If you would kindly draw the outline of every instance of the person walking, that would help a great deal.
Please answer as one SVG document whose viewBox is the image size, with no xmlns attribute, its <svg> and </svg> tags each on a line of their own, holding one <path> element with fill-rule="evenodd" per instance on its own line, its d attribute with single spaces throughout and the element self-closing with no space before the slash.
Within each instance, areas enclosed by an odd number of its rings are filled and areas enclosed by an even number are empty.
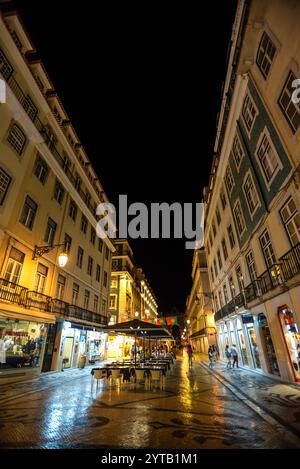
<svg viewBox="0 0 300 469">
<path fill-rule="evenodd" d="M 212 346 L 209 346 L 208 352 L 209 364 L 209 368 L 211 368 L 212 370 L 213 366 L 214 354 L 214 350 Z"/>
<path fill-rule="evenodd" d="M 213 343 L 212 347 L 213 353 L 213 358 L 214 362 L 217 362 L 218 356 L 218 352 L 216 347 Z"/>
<path fill-rule="evenodd" d="M 231 352 L 233 360 L 232 367 L 233 369 L 235 365 L 236 363 L 236 367 L 239 368 L 238 363 L 238 353 L 235 345 L 233 344 L 231 348 Z"/>
<path fill-rule="evenodd" d="M 189 361 L 189 368 L 192 368 L 193 352 L 193 351 L 192 347 L 190 343 L 187 344 L 187 349 L 186 349 Z"/>
<path fill-rule="evenodd" d="M 231 360 L 232 354 L 228 344 L 227 343 L 225 350 L 225 355 L 228 361 L 227 364 L 227 368 L 231 368 L 232 364 L 231 366 Z"/>
</svg>

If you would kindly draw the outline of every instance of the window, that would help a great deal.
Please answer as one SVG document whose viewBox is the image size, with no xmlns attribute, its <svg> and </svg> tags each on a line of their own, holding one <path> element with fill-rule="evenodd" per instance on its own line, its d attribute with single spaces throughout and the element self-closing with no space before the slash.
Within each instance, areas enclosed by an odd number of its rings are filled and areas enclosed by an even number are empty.
<svg viewBox="0 0 300 469">
<path fill-rule="evenodd" d="M 104 271 L 103 283 L 104 287 L 107 287 L 107 282 L 108 276 L 106 271 Z"/>
<path fill-rule="evenodd" d="M 243 215 L 240 203 L 240 201 L 238 200 L 234 208 L 234 213 L 237 229 L 240 236 L 242 235 L 245 229 L 245 224 Z"/>
<path fill-rule="evenodd" d="M 11 178 L 0 166 L 0 205 L 3 205 L 9 186 L 11 182 Z"/>
<path fill-rule="evenodd" d="M 75 188 L 79 193 L 81 186 L 81 182 L 82 184 L 81 178 L 77 175 L 79 174 L 76 174 L 75 181 Z"/>
<path fill-rule="evenodd" d="M 234 139 L 233 144 L 232 151 L 237 168 L 239 170 L 241 163 L 242 160 L 244 156 L 244 152 L 242 147 L 238 136 L 236 135 Z"/>
<path fill-rule="evenodd" d="M 225 238 L 223 238 L 221 244 L 222 242 L 222 249 L 225 262 L 228 257 L 228 253 L 226 243 Z"/>
<path fill-rule="evenodd" d="M 227 187 L 227 188 L 229 195 L 232 191 L 234 185 L 234 181 L 232 173 L 230 166 L 231 165 L 228 165 L 225 174 L 225 179 Z"/>
<path fill-rule="evenodd" d="M 277 169 L 279 166 L 279 158 L 268 136 L 264 134 L 258 149 L 257 154 L 258 158 L 267 182 L 270 182 L 273 178 Z"/>
<path fill-rule="evenodd" d="M 258 49 L 256 58 L 256 62 L 264 78 L 266 79 L 269 73 L 272 62 L 274 58 L 276 52 L 276 48 L 273 42 L 270 38 L 268 34 L 264 32 L 261 39 Z"/>
<path fill-rule="evenodd" d="M 53 194 L 54 199 L 59 203 L 60 206 L 62 204 L 65 192 L 65 191 L 62 184 L 57 180 L 56 180 L 54 188 L 54 196 Z"/>
<path fill-rule="evenodd" d="M 31 230 L 33 226 L 37 210 L 38 205 L 28 196 L 26 196 L 22 212 L 20 219 L 20 223 L 21 223 L 25 226 Z"/>
<path fill-rule="evenodd" d="M 217 206 L 216 211 L 216 217 L 218 225 L 220 225 L 221 221 L 221 218 L 219 209 Z"/>
<path fill-rule="evenodd" d="M 214 296 L 215 306 L 215 311 L 218 311 L 220 308 L 218 299 L 217 295 Z"/>
<path fill-rule="evenodd" d="M 91 226 L 90 237 L 90 241 L 93 245 L 95 244 L 96 232 L 94 228 L 92 227 Z"/>
<path fill-rule="evenodd" d="M 78 246 L 77 257 L 76 265 L 80 268 L 82 268 L 83 259 L 84 251 L 80 246 Z"/>
<path fill-rule="evenodd" d="M 257 112 L 255 108 L 254 104 L 249 94 L 247 94 L 244 100 L 242 110 L 242 114 L 247 130 L 250 132 L 253 126 L 254 122 Z"/>
<path fill-rule="evenodd" d="M 99 252 L 101 252 L 102 254 L 103 248 L 103 240 L 100 238 L 99 237 L 98 244 L 98 248 Z"/>
<path fill-rule="evenodd" d="M 62 155 L 62 167 L 65 173 L 68 173 L 69 168 L 71 164 L 69 157 L 64 153 Z"/>
<path fill-rule="evenodd" d="M 227 203 L 227 202 L 224 190 L 222 189 L 220 194 L 220 198 L 223 211 L 224 210 L 225 210 Z"/>
<path fill-rule="evenodd" d="M 246 260 L 250 278 L 252 282 L 257 278 L 256 268 L 254 258 L 253 252 L 251 249 L 246 255 Z"/>
<path fill-rule="evenodd" d="M 224 303 L 220 289 L 218 293 L 219 299 L 220 308 L 222 308 L 224 305 Z"/>
<path fill-rule="evenodd" d="M 13 72 L 14 71 L 8 60 L 2 50 L 0 48 L 0 72 L 6 81 L 9 79 Z"/>
<path fill-rule="evenodd" d="M 81 230 L 85 235 L 87 231 L 88 222 L 87 218 L 83 215 L 82 214 L 81 223 Z"/>
<path fill-rule="evenodd" d="M 34 288 L 35 291 L 40 293 L 44 293 L 45 286 L 48 272 L 48 268 L 42 264 L 40 263 L 38 263 L 37 269 L 35 277 L 35 281 Z"/>
<path fill-rule="evenodd" d="M 17 124 L 13 124 L 9 132 L 8 136 L 7 141 L 10 145 L 17 153 L 17 154 L 21 155 L 22 153 L 27 140 L 25 134 Z"/>
<path fill-rule="evenodd" d="M 214 237 L 215 237 L 217 233 L 215 223 L 213 220 L 212 225 L 212 229 Z"/>
<path fill-rule="evenodd" d="M 44 240 L 48 245 L 52 245 L 54 242 L 54 241 L 57 225 L 56 223 L 52 218 L 48 217 L 47 225 L 45 235 Z"/>
<path fill-rule="evenodd" d="M 116 295 L 110 295 L 110 303 L 109 308 L 112 309 L 116 309 L 116 297 L 117 299 Z"/>
<path fill-rule="evenodd" d="M 72 242 L 72 238 L 66 233 L 65 232 L 64 241 L 64 246 L 67 253 L 70 253 Z"/>
<path fill-rule="evenodd" d="M 217 254 L 218 262 L 220 270 L 222 269 L 222 261 L 220 251 L 218 248 Z"/>
<path fill-rule="evenodd" d="M 40 155 L 38 155 L 36 160 L 34 170 L 34 174 L 41 183 L 44 184 L 46 181 L 48 173 L 48 166 L 44 160 Z"/>
<path fill-rule="evenodd" d="M 102 308 L 101 313 L 104 315 L 106 315 L 106 300 L 104 299 L 102 299 Z"/>
<path fill-rule="evenodd" d="M 105 248 L 105 257 L 107 261 L 109 258 L 109 249 L 106 245 Z"/>
<path fill-rule="evenodd" d="M 217 266 L 215 258 L 213 262 L 215 275 L 217 278 L 218 273 Z"/>
<path fill-rule="evenodd" d="M 229 240 L 231 249 L 235 246 L 235 239 L 233 231 L 232 225 L 230 224 L 227 229 L 228 235 Z"/>
<path fill-rule="evenodd" d="M 34 121 L 37 114 L 37 108 L 28 94 L 22 103 L 22 104 L 25 111 L 28 115 L 32 121 Z"/>
<path fill-rule="evenodd" d="M 236 270 L 236 274 L 239 287 L 240 292 L 242 292 L 244 289 L 244 280 L 242 272 L 241 267 L 240 265 L 237 265 Z"/>
<path fill-rule="evenodd" d="M 88 259 L 88 261 L 87 274 L 91 276 L 92 275 L 93 265 L 93 260 L 91 256 L 89 256 Z"/>
<path fill-rule="evenodd" d="M 243 188 L 247 202 L 250 214 L 252 215 L 255 211 L 258 205 L 258 198 L 255 186 L 254 185 L 253 180 L 251 174 L 249 174 L 246 178 L 246 179 L 243 185 Z"/>
<path fill-rule="evenodd" d="M 69 210 L 69 214 L 70 218 L 74 221 L 76 221 L 77 211 L 77 206 L 73 200 L 70 201 Z"/>
<path fill-rule="evenodd" d="M 118 287 L 118 283 L 117 279 L 112 279 L 111 282 L 111 288 L 117 288 Z"/>
<path fill-rule="evenodd" d="M 88 310 L 89 306 L 90 294 L 89 290 L 85 290 L 84 297 L 84 309 Z"/>
<path fill-rule="evenodd" d="M 225 305 L 228 304 L 229 300 L 227 288 L 227 285 L 225 284 L 223 284 L 223 293 L 224 297 Z"/>
<path fill-rule="evenodd" d="M 97 264 L 96 269 L 96 281 L 99 282 L 100 282 L 101 270 L 101 268 L 99 264 Z"/>
<path fill-rule="evenodd" d="M 234 299 L 235 295 L 235 287 L 234 283 L 233 278 L 231 275 L 229 278 L 229 283 L 231 295 L 231 298 Z"/>
<path fill-rule="evenodd" d="M 79 290 L 79 285 L 75 283 L 73 283 L 72 298 L 72 303 L 73 305 L 77 305 L 78 304 Z"/>
<path fill-rule="evenodd" d="M 280 209 L 280 214 L 285 227 L 287 232 L 292 246 L 294 246 L 300 242 L 300 214 L 292 197 L 285 203 L 285 204 L 281 210 Z"/>
<path fill-rule="evenodd" d="M 279 105 L 293 133 L 295 133 L 299 127 L 300 123 L 300 104 L 292 103 L 292 95 L 295 90 L 292 86 L 293 81 L 296 79 L 296 76 L 290 71 L 287 79 L 283 89 L 279 98 Z"/>
<path fill-rule="evenodd" d="M 66 279 L 63 275 L 59 274 L 58 276 L 57 287 L 56 294 L 56 298 L 60 300 L 63 300 L 64 296 L 65 287 Z"/>
<path fill-rule="evenodd" d="M 98 295 L 94 295 L 94 312 L 98 312 L 99 300 L 99 299 Z"/>
<path fill-rule="evenodd" d="M 268 231 L 266 229 L 263 234 L 260 237 L 260 242 L 262 249 L 264 257 L 267 267 L 271 267 L 272 265 L 276 263 L 276 259 L 274 251 L 271 242 Z"/>
<path fill-rule="evenodd" d="M 4 276 L 4 279 L 8 281 L 13 283 L 18 284 L 20 277 L 23 264 L 25 256 L 25 254 L 18 250 L 12 247 L 10 251 L 9 257 Z"/>
<path fill-rule="evenodd" d="M 91 194 L 87 191 L 85 193 L 85 201 L 88 206 L 90 203 L 91 198 Z"/>
</svg>

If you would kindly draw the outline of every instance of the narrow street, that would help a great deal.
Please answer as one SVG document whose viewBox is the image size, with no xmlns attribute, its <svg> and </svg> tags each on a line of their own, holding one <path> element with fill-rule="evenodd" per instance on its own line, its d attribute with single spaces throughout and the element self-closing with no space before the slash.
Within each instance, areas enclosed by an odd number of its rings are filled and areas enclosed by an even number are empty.
<svg viewBox="0 0 300 469">
<path fill-rule="evenodd" d="M 122 384 L 121 389 L 100 382 L 97 390 L 90 373 L 90 368 L 70 370 L 65 372 L 45 375 L 36 380 L 12 385 L 0 385 L 0 448 L 157 448 L 161 449 L 214 448 L 296 448 L 300 443 L 300 391 L 297 386 L 284 384 L 242 369 L 226 370 L 223 363 L 217 363 L 211 372 L 208 368 L 206 359 L 197 357 L 190 372 L 186 355 L 176 361 L 174 368 L 167 376 L 165 390 L 146 391 L 142 385 L 136 388 L 131 384 Z"/>
</svg>

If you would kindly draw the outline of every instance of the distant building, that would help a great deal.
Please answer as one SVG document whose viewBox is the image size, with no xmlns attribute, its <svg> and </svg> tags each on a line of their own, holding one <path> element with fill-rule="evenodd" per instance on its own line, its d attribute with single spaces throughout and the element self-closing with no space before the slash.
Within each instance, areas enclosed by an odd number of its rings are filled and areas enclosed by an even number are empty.
<svg viewBox="0 0 300 469">
<path fill-rule="evenodd" d="M 142 320 L 155 320 L 157 316 L 157 303 L 148 281 L 145 276 L 141 268 L 135 266 L 133 252 L 127 239 L 116 239 L 114 242 L 115 252 L 112 259 L 112 269 L 110 291 L 110 301 L 109 306 L 110 320 L 110 324 L 127 321 L 131 319 L 138 318 Z"/>
<path fill-rule="evenodd" d="M 186 340 L 190 341 L 193 347 L 194 351 L 207 354 L 209 345 L 216 344 L 216 330 L 214 320 L 212 297 L 210 289 L 205 251 L 202 247 L 202 249 L 194 251 L 192 267 L 192 277 L 193 283 L 191 291 L 186 301 L 185 326 L 186 330 L 185 335 Z"/>
<path fill-rule="evenodd" d="M 226 79 L 224 84 L 221 109 L 219 115 L 214 155 L 209 183 L 204 193 L 206 207 L 205 244 L 211 288 L 214 295 L 215 320 L 217 325 L 219 349 L 224 357 L 225 344 L 237 345 L 241 363 L 245 366 L 285 380 L 300 382 L 300 188 L 300 104 L 293 101 L 293 81 L 300 78 L 300 46 L 299 37 L 300 3 L 293 1 L 271 0 L 253 0 L 249 2 L 240 0 L 238 4 L 235 22 L 233 27 Z"/>
</svg>

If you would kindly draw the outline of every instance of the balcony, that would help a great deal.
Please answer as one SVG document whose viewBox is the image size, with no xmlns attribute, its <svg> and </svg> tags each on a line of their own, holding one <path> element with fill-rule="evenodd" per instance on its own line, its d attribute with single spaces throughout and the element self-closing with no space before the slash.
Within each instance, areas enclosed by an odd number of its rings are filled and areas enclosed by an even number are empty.
<svg viewBox="0 0 300 469">
<path fill-rule="evenodd" d="M 247 307 L 247 303 L 252 301 L 273 290 L 279 286 L 282 285 L 288 280 L 300 273 L 300 243 L 299 243 L 291 249 L 279 259 L 280 262 L 272 265 L 255 280 L 244 288 L 243 292 L 238 295 L 229 303 L 224 306 L 215 313 L 215 322 L 231 314 L 235 309 L 243 306 Z"/>
<path fill-rule="evenodd" d="M 42 311 L 51 312 L 52 310 L 52 299 L 51 297 L 35 291 L 27 291 L 24 307 L 32 309 L 37 309 Z"/>
<path fill-rule="evenodd" d="M 19 285 L 9 281 L 2 278 L 1 280 L 0 278 L 0 300 L 11 303 L 21 304 L 23 303 L 26 296 L 27 288 L 23 287 Z"/>
<path fill-rule="evenodd" d="M 91 311 L 82 308 L 77 306 L 78 305 L 68 305 L 67 309 L 66 310 L 65 317 L 72 318 L 74 318 L 86 321 L 103 325 L 107 325 L 108 319 L 107 321 L 107 317 Z"/>
<path fill-rule="evenodd" d="M 295 276 L 295 275 L 300 274 L 300 242 L 297 244 L 280 258 L 281 266 L 283 274 L 285 279 L 288 280 Z"/>
</svg>

